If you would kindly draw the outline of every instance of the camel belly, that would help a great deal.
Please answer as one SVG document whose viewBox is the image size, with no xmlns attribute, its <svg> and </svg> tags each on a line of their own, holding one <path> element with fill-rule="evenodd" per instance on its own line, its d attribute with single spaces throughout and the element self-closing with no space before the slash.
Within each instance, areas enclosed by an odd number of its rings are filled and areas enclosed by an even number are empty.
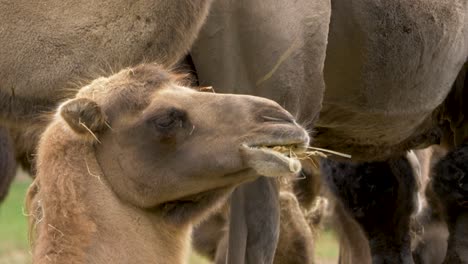
<svg viewBox="0 0 468 264">
<path fill-rule="evenodd" d="M 363 146 L 389 146 L 401 143 L 430 124 L 423 124 L 430 116 L 433 110 L 443 102 L 468 55 L 468 3 L 464 0 L 441 1 L 431 0 L 401 1 L 394 0 L 386 1 L 356 0 L 358 1 L 333 0 L 326 59 L 324 69 L 324 75 L 326 86 L 320 118 L 317 124 L 320 136 L 319 142 L 327 142 L 326 137 L 334 137 L 333 142 Z"/>
<path fill-rule="evenodd" d="M 329 105 L 324 103 L 320 116 L 315 128 L 317 134 L 314 138 L 314 144 L 318 146 L 334 149 L 356 155 L 364 153 L 352 153 L 355 149 L 360 152 L 373 148 L 389 148 L 389 152 L 393 152 L 393 147 L 411 139 L 413 137 L 422 137 L 426 134 L 432 134 L 434 129 L 430 111 L 411 114 L 406 113 L 398 114 L 399 113 L 385 114 L 375 113 L 363 111 L 357 112 L 342 108 L 336 105 Z"/>
</svg>

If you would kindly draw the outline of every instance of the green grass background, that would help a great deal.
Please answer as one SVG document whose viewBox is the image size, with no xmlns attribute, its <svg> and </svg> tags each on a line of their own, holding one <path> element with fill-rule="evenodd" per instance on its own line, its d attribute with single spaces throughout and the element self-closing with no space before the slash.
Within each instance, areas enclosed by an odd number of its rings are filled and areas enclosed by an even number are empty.
<svg viewBox="0 0 468 264">
<path fill-rule="evenodd" d="M 23 173 L 19 173 L 12 185 L 6 200 L 0 206 L 0 264 L 20 264 L 31 263 L 27 234 L 27 222 L 24 213 L 24 199 L 26 191 L 31 181 L 29 177 Z M 316 243 L 316 247 L 315 251 L 318 264 L 326 264 L 337 263 L 338 248 L 334 234 L 330 231 L 326 230 L 320 234 Z M 189 263 L 192 264 L 207 264 L 208 262 L 196 254 L 192 254 Z"/>
</svg>

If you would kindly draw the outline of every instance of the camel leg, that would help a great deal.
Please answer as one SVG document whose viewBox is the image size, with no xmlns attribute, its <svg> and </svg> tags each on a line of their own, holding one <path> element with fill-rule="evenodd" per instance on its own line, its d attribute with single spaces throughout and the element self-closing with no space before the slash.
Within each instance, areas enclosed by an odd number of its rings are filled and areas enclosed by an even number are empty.
<svg viewBox="0 0 468 264">
<path fill-rule="evenodd" d="M 441 264 L 444 260 L 446 254 L 447 244 L 448 232 L 444 224 L 439 222 L 435 221 L 424 225 L 424 232 L 422 235 L 421 241 L 413 251 L 413 257 L 415 264 Z"/>
<path fill-rule="evenodd" d="M 370 264 L 372 261 L 367 239 L 360 226 L 348 212 L 341 203 L 335 203 L 332 216 L 332 224 L 334 229 L 337 233 L 339 238 L 339 259 L 338 263 L 343 264 Z"/>
<path fill-rule="evenodd" d="M 444 209 L 445 217 L 449 231 L 449 235 L 447 252 L 444 263 L 456 264 L 459 263 L 468 263 L 468 144 L 466 143 L 449 153 L 445 157 L 441 159 L 434 169 L 434 173 L 432 187 L 441 202 Z"/>
<path fill-rule="evenodd" d="M 440 202 L 437 196 L 429 184 L 425 193 L 426 199 L 428 203 L 421 213 L 416 216 L 416 222 L 422 226 L 423 231 L 418 238 L 414 249 L 413 250 L 413 259 L 416 264 L 441 264 L 446 256 L 448 236 L 448 230 L 444 218 Z"/>
<path fill-rule="evenodd" d="M 313 263 L 313 241 L 314 237 L 308 221 L 301 208 L 296 195 L 289 190 L 282 190 L 292 186 L 282 186 L 279 197 L 280 209 L 280 230 L 279 237 L 273 263 L 278 264 L 293 264 L 297 263 L 304 264 Z M 225 207 L 195 227 L 192 236 L 192 244 L 194 249 L 200 254 L 217 264 L 225 264 L 226 260 L 228 237 L 228 226 L 229 224 Z M 246 248 L 247 244 L 244 236 L 241 237 L 242 244 L 237 248 Z M 245 216 L 236 212 L 236 219 L 242 222 Z M 242 224 L 242 232 L 246 232 L 247 225 Z M 240 258 L 232 261 L 242 261 Z M 241 195 L 239 201 L 245 197 Z M 239 255 L 242 256 L 242 250 Z"/>
<path fill-rule="evenodd" d="M 343 206 L 362 228 L 369 241 L 369 246 L 372 258 L 372 263 L 376 264 L 393 263 L 413 263 L 411 252 L 409 228 L 410 224 L 410 217 L 414 207 L 414 194 L 416 190 L 416 185 L 411 166 L 406 158 L 402 157 L 380 162 L 369 162 L 363 163 L 348 161 L 323 160 L 321 165 L 323 174 L 332 192 Z"/>
<path fill-rule="evenodd" d="M 4 127 L 0 127 L 0 203 L 4 200 L 8 193 L 9 188 L 13 179 L 15 175 L 16 169 L 16 162 L 14 152 L 14 146 L 8 130 Z"/>
<path fill-rule="evenodd" d="M 253 182 L 244 184 L 236 189 L 231 197 L 231 209 L 229 231 L 227 259 L 227 264 L 266 264 L 273 263 L 276 248 L 279 237 L 279 217 L 280 213 L 278 197 L 278 188 L 274 180 L 265 177 L 261 177 Z"/>
</svg>

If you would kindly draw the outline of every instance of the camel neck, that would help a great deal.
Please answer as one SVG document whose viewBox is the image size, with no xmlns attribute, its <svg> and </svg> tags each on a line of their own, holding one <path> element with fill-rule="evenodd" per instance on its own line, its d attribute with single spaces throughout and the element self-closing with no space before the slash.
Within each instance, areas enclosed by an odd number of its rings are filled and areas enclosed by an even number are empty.
<svg viewBox="0 0 468 264">
<path fill-rule="evenodd" d="M 87 165 L 93 177 L 88 176 L 90 180 L 87 194 L 92 196 L 89 200 L 95 201 L 88 206 L 91 218 L 95 219 L 96 229 L 89 249 L 90 263 L 148 263 L 169 264 L 186 263 L 187 256 L 190 246 L 191 225 L 176 225 L 168 222 L 161 213 L 138 208 L 119 199 L 106 182 L 97 162 L 93 151 L 87 157 Z"/>
<path fill-rule="evenodd" d="M 170 223 L 161 213 L 139 208 L 123 201 L 116 196 L 109 186 L 96 160 L 95 154 L 92 146 L 69 138 L 62 138 L 64 133 L 53 133 L 55 138 L 53 142 L 45 140 L 40 144 L 48 144 L 51 148 L 40 148 L 38 163 L 38 174 L 34 184 L 37 191 L 32 194 L 28 202 L 28 210 L 34 214 L 36 221 L 32 224 L 37 234 L 34 244 L 33 258 L 35 263 L 145 263 L 172 264 L 185 263 L 190 245 L 191 225 L 175 225 Z"/>
</svg>

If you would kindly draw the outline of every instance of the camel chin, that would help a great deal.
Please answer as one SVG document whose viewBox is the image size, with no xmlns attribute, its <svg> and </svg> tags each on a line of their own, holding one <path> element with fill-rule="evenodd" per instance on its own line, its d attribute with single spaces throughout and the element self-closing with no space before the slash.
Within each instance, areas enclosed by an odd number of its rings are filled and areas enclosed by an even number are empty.
<svg viewBox="0 0 468 264">
<path fill-rule="evenodd" d="M 304 152 L 303 148 L 298 148 L 293 145 L 284 145 L 282 144 L 266 146 L 256 145 L 251 145 L 243 144 L 241 147 L 241 151 L 248 166 L 255 170 L 260 175 L 271 177 L 287 176 L 292 174 L 294 175 L 300 172 L 302 168 L 301 164 L 296 155 Z M 294 151 L 290 150 L 294 148 Z"/>
</svg>

